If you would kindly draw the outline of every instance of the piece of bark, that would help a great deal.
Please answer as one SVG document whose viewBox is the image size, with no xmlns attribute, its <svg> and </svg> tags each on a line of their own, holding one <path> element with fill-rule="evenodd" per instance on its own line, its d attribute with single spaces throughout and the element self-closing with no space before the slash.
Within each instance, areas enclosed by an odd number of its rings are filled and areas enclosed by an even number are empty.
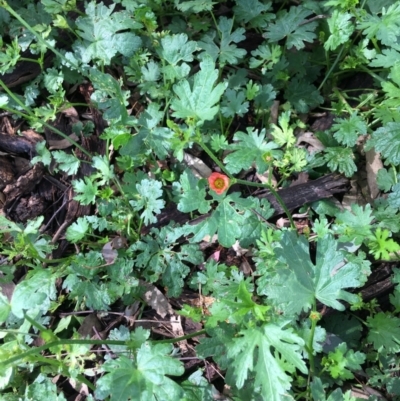
<svg viewBox="0 0 400 401">
<path fill-rule="evenodd" d="M 291 210 L 298 208 L 308 203 L 310 203 L 333 196 L 334 194 L 346 192 L 349 188 L 349 180 L 339 174 L 331 174 L 322 177 L 315 180 L 285 188 L 278 191 L 279 196 L 280 196 L 288 209 Z M 260 198 L 267 198 L 275 210 L 274 216 L 282 214 L 284 211 L 274 196 L 267 190 L 256 195 Z"/>
<path fill-rule="evenodd" d="M 5 134 L 0 132 L 0 151 L 7 153 L 13 154 L 24 155 L 31 157 L 35 155 L 36 153 L 35 147 L 37 142 L 27 138 L 21 136 Z"/>
<path fill-rule="evenodd" d="M 8 214 L 8 209 L 14 201 L 17 198 L 28 193 L 30 193 L 41 180 L 43 176 L 44 168 L 41 163 L 37 163 L 25 174 L 19 177 L 16 182 L 8 185 L 4 188 L 3 192 L 6 196 L 6 200 L 4 209 Z"/>
<path fill-rule="evenodd" d="M 12 164 L 10 160 L 7 156 L 0 155 L 0 190 L 1 190 L 14 181 L 14 170 Z"/>
<path fill-rule="evenodd" d="M 31 196 L 24 198 L 20 199 L 14 210 L 9 214 L 13 221 L 18 221 L 24 223 L 28 221 L 37 217 L 38 216 L 43 214 L 47 206 L 47 204 L 44 198 L 37 194 L 32 194 Z"/>
</svg>

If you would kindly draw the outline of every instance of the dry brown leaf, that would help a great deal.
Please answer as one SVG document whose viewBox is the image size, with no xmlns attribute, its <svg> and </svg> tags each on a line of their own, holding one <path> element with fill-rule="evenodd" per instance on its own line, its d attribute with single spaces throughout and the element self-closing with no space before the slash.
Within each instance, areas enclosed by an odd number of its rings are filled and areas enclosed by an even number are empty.
<svg viewBox="0 0 400 401">
<path fill-rule="evenodd" d="M 70 141 L 67 139 L 62 139 L 60 140 L 48 140 L 49 149 L 52 150 L 57 149 L 57 150 L 61 149 L 65 149 L 71 147 L 72 145 L 71 141 Z M 70 138 L 76 142 L 80 140 L 76 134 L 72 134 L 68 136 Z"/>
<path fill-rule="evenodd" d="M 173 315 L 174 311 L 167 299 L 161 291 L 153 285 L 140 281 L 140 285 L 146 289 L 143 295 L 143 300 L 156 311 L 158 315 L 160 315 L 163 319 L 167 315 Z"/>
<path fill-rule="evenodd" d="M 366 159 L 366 166 L 367 180 L 369 191 L 370 198 L 373 200 L 377 198 L 380 192 L 377 182 L 377 175 L 379 170 L 384 168 L 383 163 L 380 156 L 380 153 L 376 152 L 374 148 L 365 153 Z"/>
</svg>

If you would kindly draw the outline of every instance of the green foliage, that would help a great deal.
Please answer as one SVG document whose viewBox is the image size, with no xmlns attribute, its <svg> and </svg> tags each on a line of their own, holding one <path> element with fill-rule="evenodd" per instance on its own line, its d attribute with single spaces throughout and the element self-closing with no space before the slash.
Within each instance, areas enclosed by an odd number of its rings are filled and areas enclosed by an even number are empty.
<svg viewBox="0 0 400 401">
<path fill-rule="evenodd" d="M 370 275 L 371 261 L 390 263 L 399 258 L 400 206 L 400 124 L 399 1 L 343 0 L 292 2 L 241 0 L 233 2 L 139 0 L 77 3 L 73 0 L 45 0 L 34 3 L 23 0 L 11 2 L 0 1 L 0 104 L 5 121 L 16 121 L 15 134 L 29 127 L 43 134 L 43 140 L 25 153 L 46 169 L 44 177 L 53 183 L 71 181 L 74 202 L 80 203 L 79 216 L 64 227 L 62 199 L 54 199 L 55 212 L 24 223 L 11 221 L 16 206 L 7 204 L 0 218 L 0 398 L 7 400 L 65 399 L 58 377 L 88 394 L 88 400 L 277 400 L 353 401 L 350 390 L 344 393 L 341 388 L 356 385 L 355 373 L 369 378 L 367 383 L 393 399 L 400 395 L 399 366 L 400 299 L 399 272 L 393 268 L 393 289 L 387 306 L 375 298 L 366 302 L 358 292 Z M 340 197 L 304 205 L 295 219 L 286 211 L 292 227 L 277 219 L 272 205 L 281 204 L 279 197 L 269 202 L 252 187 L 274 192 L 308 176 L 311 180 L 335 171 L 351 178 L 364 167 L 365 149 L 377 151 L 386 167 L 377 172 L 376 186 L 385 193 L 373 202 L 339 209 Z M 105 326 L 116 312 L 125 314 L 120 327 L 80 336 L 85 323 L 80 314 L 88 311 Z M 31 81 L 9 82 L 11 72 L 18 71 L 22 63 L 35 63 L 41 72 Z M 209 186 L 210 169 L 227 176 L 230 188 L 219 196 Z M 183 369 L 187 357 L 207 359 L 193 374 Z M 209 380 L 211 366 L 224 380 L 224 395 Z M 93 111 L 93 121 L 76 121 L 67 112 L 74 109 L 81 118 L 83 112 Z M 187 291 L 195 292 L 199 304 L 181 302 Z M 50 143 L 51 130 L 65 139 L 60 147 Z M 186 331 L 192 320 L 204 331 Z M 54 252 L 62 252 L 68 241 L 64 257 L 56 260 Z M 315 188 L 317 195 L 331 195 L 323 189 Z M 180 224 L 183 212 L 191 222 Z M 372 78 L 359 85 L 358 80 L 367 75 Z M 126 322 L 136 318 L 134 331 Z M 53 238 L 48 234 L 62 226 Z"/>
<path fill-rule="evenodd" d="M 254 373 L 254 382 L 256 387 L 260 387 L 260 393 L 263 399 L 280 401 L 286 392 L 290 387 L 291 378 L 287 373 L 293 374 L 296 368 L 306 374 L 307 369 L 300 355 L 301 349 L 304 344 L 303 340 L 290 330 L 285 330 L 278 326 L 271 324 L 267 324 L 259 328 L 251 328 L 241 331 L 237 337 L 231 341 L 228 351 L 228 357 L 234 358 L 236 366 L 240 368 L 235 370 L 235 384 L 240 390 L 249 378 L 249 371 Z"/>
<path fill-rule="evenodd" d="M 312 14 L 312 11 L 302 7 L 301 5 L 297 7 L 291 7 L 289 11 L 284 10 L 278 14 L 278 20 L 274 23 L 270 24 L 264 36 L 272 42 L 277 42 L 283 39 L 286 39 L 286 48 L 290 49 L 293 45 L 298 50 L 302 49 L 305 45 L 305 42 L 312 42 L 316 37 L 314 31 L 317 26 L 317 22 L 305 23 L 306 18 Z"/>
<path fill-rule="evenodd" d="M 200 71 L 194 75 L 192 86 L 186 79 L 173 86 L 173 89 L 177 97 L 172 100 L 171 107 L 175 110 L 173 114 L 175 117 L 194 120 L 197 123 L 202 123 L 206 120 L 212 120 L 220 107 L 216 105 L 226 87 L 222 82 L 215 85 L 218 75 L 218 70 L 215 69 L 215 64 L 209 56 L 205 56 L 200 64 Z"/>
<path fill-rule="evenodd" d="M 80 57 L 84 64 L 88 64 L 92 59 L 103 65 L 109 65 L 113 57 L 119 53 L 127 57 L 132 56 L 139 48 L 141 44 L 140 38 L 133 33 L 137 29 L 141 28 L 141 24 L 135 21 L 127 11 L 113 12 L 115 4 L 108 7 L 102 3 L 98 4 L 91 2 L 86 7 L 86 15 L 78 17 L 76 21 L 76 33 L 81 39 L 75 43 L 75 54 Z M 126 32 L 127 28 L 133 31 L 133 32 Z"/>
<path fill-rule="evenodd" d="M 227 148 L 233 150 L 224 160 L 227 166 L 228 171 L 233 174 L 240 172 L 243 169 L 249 169 L 254 162 L 257 168 L 260 173 L 264 173 L 273 160 L 279 158 L 282 152 L 275 150 L 279 146 L 274 142 L 265 140 L 265 130 L 259 133 L 250 128 L 248 128 L 246 133 L 240 131 L 235 133 L 234 140 L 237 141 Z"/>
<path fill-rule="evenodd" d="M 334 379 L 339 379 L 343 380 L 350 379 L 354 378 L 352 371 L 357 371 L 361 369 L 361 365 L 365 362 L 365 355 L 360 352 L 356 352 L 347 349 L 346 343 L 340 343 L 336 348 L 334 352 L 330 352 L 327 357 L 322 358 L 322 364 Z"/>
<path fill-rule="evenodd" d="M 338 244 L 330 234 L 318 240 L 316 262 L 312 263 L 309 256 L 308 243 L 304 237 L 298 237 L 294 232 L 285 232 L 282 238 L 280 247 L 275 248 L 276 257 L 281 264 L 269 281 L 268 285 L 260 292 L 268 296 L 286 315 L 298 314 L 302 311 L 308 311 L 317 300 L 323 304 L 338 310 L 344 310 L 344 305 L 338 300 L 344 300 L 350 303 L 357 301 L 357 297 L 344 289 L 359 287 L 365 282 L 368 273 L 363 270 L 362 264 L 355 262 L 346 263 L 344 254 L 337 250 Z"/>
<path fill-rule="evenodd" d="M 183 374 L 184 370 L 181 362 L 167 355 L 171 352 L 171 346 L 167 344 L 160 344 L 152 346 L 147 343 L 142 345 L 138 351 L 134 360 L 122 355 L 116 360 L 111 359 L 103 364 L 102 370 L 107 373 L 98 381 L 95 394 L 98 399 L 103 400 L 109 396 L 111 400 L 128 400 L 133 398 L 139 400 L 155 400 L 160 398 L 164 400 L 175 400 L 180 399 L 182 392 L 181 387 L 167 376 L 179 376 Z"/>
</svg>

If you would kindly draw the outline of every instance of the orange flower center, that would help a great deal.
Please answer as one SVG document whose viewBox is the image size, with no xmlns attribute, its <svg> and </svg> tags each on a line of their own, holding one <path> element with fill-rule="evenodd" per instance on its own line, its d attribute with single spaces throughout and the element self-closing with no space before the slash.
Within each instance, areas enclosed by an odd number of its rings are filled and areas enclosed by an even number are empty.
<svg viewBox="0 0 400 401">
<path fill-rule="evenodd" d="M 224 188 L 225 186 L 225 181 L 221 178 L 217 178 L 216 180 L 215 178 L 214 184 L 215 188 L 220 189 Z"/>
</svg>

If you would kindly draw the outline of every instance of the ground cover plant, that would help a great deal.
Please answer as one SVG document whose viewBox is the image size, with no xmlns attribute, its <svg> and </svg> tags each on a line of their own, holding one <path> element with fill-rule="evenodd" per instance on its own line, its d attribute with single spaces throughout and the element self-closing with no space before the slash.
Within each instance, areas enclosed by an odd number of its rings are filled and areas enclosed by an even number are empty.
<svg viewBox="0 0 400 401">
<path fill-rule="evenodd" d="M 0 161 L 0 324 L 0 400 L 268 400 L 395 400 L 400 398 L 400 278 L 399 261 L 400 199 L 400 1 L 386 0 L 271 1 L 261 0 L 212 1 L 148 0 L 78 1 L 72 0 L 0 1 L 0 106 L 1 110 Z M 329 190 L 337 182 L 344 183 L 336 196 Z M 314 197 L 307 196 L 314 182 Z"/>
</svg>

